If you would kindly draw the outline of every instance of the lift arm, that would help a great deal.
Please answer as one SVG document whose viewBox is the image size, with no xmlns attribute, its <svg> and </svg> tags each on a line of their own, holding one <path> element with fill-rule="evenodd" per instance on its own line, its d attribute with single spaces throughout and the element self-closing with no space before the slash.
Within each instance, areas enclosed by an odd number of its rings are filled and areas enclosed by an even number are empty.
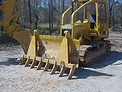
<svg viewBox="0 0 122 92">
<path fill-rule="evenodd" d="M 7 0 L 4 2 L 0 2 L 1 6 L 0 5 L 0 9 L 2 12 L 3 18 L 0 22 L 0 24 L 4 26 L 4 29 L 5 33 L 6 33 L 11 37 L 15 39 L 21 44 L 23 48 L 25 53 L 27 53 L 28 47 L 29 47 L 30 39 L 31 34 L 29 30 L 26 30 L 19 25 L 18 21 L 20 14 L 20 9 L 22 2 L 22 0 Z"/>
</svg>

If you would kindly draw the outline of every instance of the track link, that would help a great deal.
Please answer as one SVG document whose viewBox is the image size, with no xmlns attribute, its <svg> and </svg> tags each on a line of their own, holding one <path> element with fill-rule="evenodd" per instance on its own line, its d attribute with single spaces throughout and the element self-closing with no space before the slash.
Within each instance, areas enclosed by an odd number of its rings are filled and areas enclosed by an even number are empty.
<svg viewBox="0 0 122 92">
<path fill-rule="evenodd" d="M 106 40 L 102 41 L 96 41 L 90 42 L 93 44 L 87 45 L 82 45 L 80 46 L 79 57 L 79 65 L 82 66 L 87 66 L 91 63 L 92 63 L 96 60 L 102 57 L 106 54 L 111 50 L 111 46 L 110 41 Z"/>
</svg>

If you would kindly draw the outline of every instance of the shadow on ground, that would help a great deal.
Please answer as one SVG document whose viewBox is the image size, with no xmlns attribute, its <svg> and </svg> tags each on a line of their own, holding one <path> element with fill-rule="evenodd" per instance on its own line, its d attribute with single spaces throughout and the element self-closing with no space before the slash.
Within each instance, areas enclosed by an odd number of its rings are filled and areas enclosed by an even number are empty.
<svg viewBox="0 0 122 92">
<path fill-rule="evenodd" d="M 86 67 L 80 67 L 77 69 L 76 70 L 74 74 L 74 76 L 78 77 L 76 78 L 72 78 L 75 79 L 82 79 L 92 76 L 108 76 L 112 77 L 116 75 L 111 74 L 103 73 L 93 70 L 90 69 L 96 69 L 103 68 L 109 65 L 113 65 L 111 64 L 115 65 L 119 65 L 122 64 L 122 63 L 117 64 L 113 64 L 119 60 L 122 60 L 122 52 L 112 51 L 111 52 L 101 59 L 98 60 L 90 65 Z"/>
<path fill-rule="evenodd" d="M 19 60 L 18 62 L 17 58 L 7 58 L 9 59 L 3 62 L 0 62 L 0 65 L 4 65 L 8 66 L 13 65 L 18 65 L 19 64 Z"/>
<path fill-rule="evenodd" d="M 78 77 L 76 78 L 71 78 L 74 79 L 85 79 L 91 76 L 107 76 L 105 77 L 109 76 L 107 77 L 112 77 L 116 75 L 104 73 L 92 70 L 88 69 L 84 69 L 80 67 L 78 70 L 77 68 L 74 74 L 74 76 Z"/>
<path fill-rule="evenodd" d="M 88 66 L 90 68 L 101 68 L 105 67 L 109 65 L 111 65 L 118 61 L 118 60 L 122 60 L 122 52 L 112 51 L 104 57 L 100 59 Z"/>
<path fill-rule="evenodd" d="M 107 76 L 112 77 L 116 75 L 111 74 L 103 73 L 96 71 L 93 69 L 97 69 L 105 67 L 109 65 L 113 65 L 111 64 L 118 65 L 119 64 L 115 64 L 114 63 L 119 60 L 122 60 L 122 52 L 112 51 L 111 50 L 110 54 L 107 55 L 101 59 L 100 59 L 96 62 L 91 64 L 90 66 L 84 67 L 80 67 L 77 69 L 76 70 L 74 74 L 74 76 L 78 77 L 76 78 L 71 78 L 74 79 L 84 79 L 91 76 Z M 8 66 L 13 65 L 18 65 L 19 63 L 19 61 L 17 61 L 17 58 L 9 58 L 8 60 L 4 62 L 0 62 L 0 65 L 4 65 Z M 66 74 L 70 74 L 67 72 L 69 72 L 69 68 L 66 72 Z M 119 65 L 122 64 L 122 63 L 118 63 L 120 64 Z"/>
</svg>

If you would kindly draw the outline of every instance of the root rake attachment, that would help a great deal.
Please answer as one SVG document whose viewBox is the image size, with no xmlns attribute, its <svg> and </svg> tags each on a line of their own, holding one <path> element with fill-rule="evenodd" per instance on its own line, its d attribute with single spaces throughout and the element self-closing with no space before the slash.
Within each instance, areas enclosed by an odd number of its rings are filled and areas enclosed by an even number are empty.
<svg viewBox="0 0 122 92">
<path fill-rule="evenodd" d="M 37 71 L 38 70 L 42 69 L 40 68 L 44 66 L 41 65 L 45 64 L 44 71 L 48 71 L 49 68 L 52 64 L 53 66 L 51 70 L 51 74 L 50 72 L 51 75 L 55 73 L 55 72 L 59 67 L 61 69 L 59 75 L 59 77 L 63 76 L 64 73 L 66 69 L 69 68 L 70 68 L 70 73 L 69 71 L 68 79 L 70 79 L 74 73 L 75 69 L 76 71 L 77 65 L 75 64 L 69 64 L 68 67 L 66 67 L 64 64 L 63 66 L 59 64 L 57 64 L 57 62 L 53 60 L 45 59 L 44 59 L 40 57 L 36 57 L 33 59 L 29 58 L 28 59 L 26 55 L 23 56 L 25 57 L 24 60 L 27 59 L 25 62 L 25 64 L 28 64 L 27 63 L 28 61 L 32 61 L 31 66 L 30 64 L 30 68 L 32 68 L 36 67 Z M 20 64 L 20 66 L 22 62 L 23 62 L 25 61 L 21 60 Z M 29 66 L 30 62 L 28 65 L 25 65 L 26 66 L 24 67 Z M 38 65 L 35 64 L 38 63 Z"/>
<path fill-rule="evenodd" d="M 20 65 L 25 64 L 25 67 L 30 65 L 30 69 L 31 68 L 37 67 L 37 70 L 39 70 L 43 67 L 44 71 L 49 71 L 47 70 L 51 68 L 49 67 L 53 65 L 53 66 L 51 70 L 51 75 L 55 73 L 56 70 L 60 68 L 59 77 L 63 76 L 64 73 L 67 68 L 71 69 L 70 70 L 68 75 L 68 79 L 70 79 L 74 73 L 79 64 L 79 56 L 78 49 L 80 40 L 75 40 L 70 38 L 70 35 L 68 31 L 65 31 L 65 37 L 57 36 L 45 36 L 39 35 L 37 31 L 34 31 L 34 35 L 31 38 L 31 40 L 29 48 L 27 54 L 23 55 L 23 56 L 20 61 Z M 52 43 L 55 48 L 53 48 L 51 47 Z"/>
</svg>

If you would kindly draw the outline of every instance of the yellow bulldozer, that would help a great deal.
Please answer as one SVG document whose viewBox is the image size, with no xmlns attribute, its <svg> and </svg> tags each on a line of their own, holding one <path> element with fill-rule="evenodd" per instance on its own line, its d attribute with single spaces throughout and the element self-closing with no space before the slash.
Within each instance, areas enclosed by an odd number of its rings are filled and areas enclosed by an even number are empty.
<svg viewBox="0 0 122 92">
<path fill-rule="evenodd" d="M 33 35 L 30 31 L 20 27 L 18 21 L 20 14 L 20 10 L 22 2 L 22 0 L 18 0 L 19 1 L 17 6 L 18 6 L 16 12 L 14 11 L 15 5 L 17 0 L 5 0 L 7 1 L 1 2 L 0 10 L 3 12 L 3 18 L 0 22 L 4 27 L 4 31 L 11 37 L 15 38 L 22 46 L 25 53 L 21 59 L 20 61 L 20 65 L 30 66 L 32 68 L 37 67 L 37 71 L 43 67 L 44 71 L 46 71 L 51 68 L 51 74 L 54 74 L 57 69 L 59 70 L 60 68 L 59 75 L 60 76 L 62 76 L 67 68 L 70 69 L 68 76 L 68 79 L 72 77 L 76 69 L 77 68 L 81 65 L 86 65 L 92 62 L 109 52 L 111 48 L 110 41 L 106 40 L 106 37 L 107 39 L 109 35 L 108 26 L 108 18 L 107 5 L 105 1 L 106 0 L 72 0 L 72 6 L 69 7 L 62 15 L 60 30 L 60 35 L 58 36 L 46 35 L 40 35 L 37 30 L 34 30 Z M 80 12 L 82 12 L 82 19 L 78 19 L 76 15 Z M 65 22 L 67 14 L 71 21 L 68 23 Z M 79 4 L 79 7 L 77 7 L 77 4 Z M 68 13 L 71 13 L 69 17 Z M 102 9 L 102 12 L 99 11 Z"/>
</svg>

